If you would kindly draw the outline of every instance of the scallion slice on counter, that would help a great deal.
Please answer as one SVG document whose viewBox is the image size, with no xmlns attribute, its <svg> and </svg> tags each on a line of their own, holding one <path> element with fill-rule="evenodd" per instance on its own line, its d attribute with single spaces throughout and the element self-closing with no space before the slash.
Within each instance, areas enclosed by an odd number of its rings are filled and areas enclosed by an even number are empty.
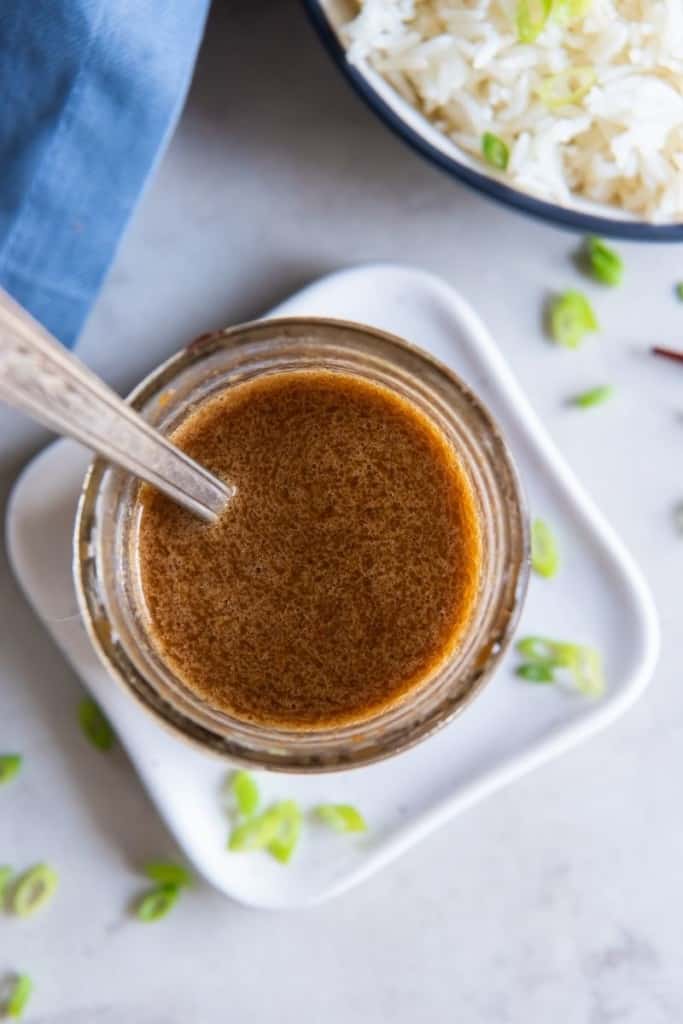
<svg viewBox="0 0 683 1024">
<path fill-rule="evenodd" d="M 535 518 L 532 524 L 531 533 L 531 556 L 532 568 L 540 575 L 546 578 L 551 578 L 555 576 L 559 568 L 559 549 L 555 538 L 548 524 L 543 519 Z"/>
<path fill-rule="evenodd" d="M 521 639 L 516 646 L 517 651 L 525 660 L 525 664 L 542 666 L 539 675 L 545 675 L 545 670 L 550 670 L 554 679 L 554 672 L 558 669 L 566 669 L 572 678 L 575 685 L 582 694 L 592 697 L 600 697 L 604 691 L 605 681 L 601 658 L 598 651 L 589 646 L 568 643 L 544 637 L 532 636 Z M 528 674 L 517 671 L 524 678 L 528 678 Z M 531 681 L 553 681 L 538 678 Z"/>
<path fill-rule="evenodd" d="M 289 863 L 300 838 L 303 819 L 299 806 L 294 800 L 282 801 L 278 806 L 279 824 L 275 837 L 268 843 L 267 850 L 272 856 L 281 863 L 285 864 Z"/>
<path fill-rule="evenodd" d="M 367 830 L 367 825 L 363 816 L 353 805 L 339 804 L 322 804 L 314 807 L 314 814 L 319 820 L 337 832 L 363 832 Z"/>
<path fill-rule="evenodd" d="M 620 284 L 623 276 L 624 268 L 623 260 L 618 253 L 597 237 L 588 237 L 585 243 L 585 261 L 586 267 L 593 278 L 603 284 L 610 286 L 616 286 Z"/>
<path fill-rule="evenodd" d="M 489 132 L 485 132 L 482 137 L 482 152 L 487 162 L 496 169 L 503 170 L 507 168 L 509 160 L 509 149 L 505 141 L 498 136 Z"/>
<path fill-rule="evenodd" d="M 23 761 L 21 755 L 17 754 L 0 755 L 0 784 L 8 782 L 14 778 L 20 771 Z"/>
<path fill-rule="evenodd" d="M 58 885 L 58 877 L 55 871 L 48 865 L 43 863 L 33 867 L 20 876 L 12 889 L 9 902 L 9 909 L 20 917 L 28 917 L 34 914 L 51 900 Z"/>
<path fill-rule="evenodd" d="M 33 990 L 33 984 L 30 978 L 27 974 L 21 974 L 16 976 L 12 984 L 8 997 L 0 1014 L 8 1018 L 19 1019 L 22 1015 L 27 1005 Z"/>
<path fill-rule="evenodd" d="M 144 872 L 147 877 L 161 885 L 172 885 L 180 888 L 189 886 L 192 882 L 192 877 L 189 871 L 183 866 L 168 862 L 149 862 L 144 867 Z"/>
<path fill-rule="evenodd" d="M 138 919 L 146 923 L 154 922 L 164 917 L 175 906 L 180 894 L 180 886 L 171 884 L 164 884 L 152 889 L 142 896 L 136 907 L 135 912 Z"/>
<path fill-rule="evenodd" d="M 550 306 L 550 324 L 551 336 L 556 343 L 566 348 L 575 349 L 579 347 L 583 341 L 586 334 L 597 331 L 599 327 L 597 319 L 590 303 L 580 291 L 570 290 L 555 298 Z"/>
<path fill-rule="evenodd" d="M 544 28 L 551 13 L 553 0 L 518 0 L 516 11 L 516 21 L 518 40 L 523 43 L 531 43 L 535 41 Z"/>
<path fill-rule="evenodd" d="M 258 808 L 260 800 L 259 788 L 254 778 L 248 771 L 236 771 L 230 779 L 230 788 L 235 800 L 239 814 L 248 817 L 254 814 Z"/>
<path fill-rule="evenodd" d="M 585 65 L 571 67 L 544 79 L 538 86 L 538 94 L 541 100 L 548 109 L 553 110 L 579 103 L 597 82 L 597 74 L 592 67 Z"/>
<path fill-rule="evenodd" d="M 607 385 L 603 385 L 590 389 L 575 396 L 572 400 L 572 404 L 583 409 L 592 407 L 603 403 L 612 397 L 614 393 L 614 388 Z"/>
<path fill-rule="evenodd" d="M 679 300 L 683 301 L 683 282 L 678 282 L 675 287 L 675 294 Z"/>
<path fill-rule="evenodd" d="M 79 722 L 84 735 L 97 750 L 106 751 L 111 749 L 115 741 L 115 734 L 108 720 L 96 702 L 91 697 L 86 697 L 81 700 L 78 710 Z"/>
</svg>

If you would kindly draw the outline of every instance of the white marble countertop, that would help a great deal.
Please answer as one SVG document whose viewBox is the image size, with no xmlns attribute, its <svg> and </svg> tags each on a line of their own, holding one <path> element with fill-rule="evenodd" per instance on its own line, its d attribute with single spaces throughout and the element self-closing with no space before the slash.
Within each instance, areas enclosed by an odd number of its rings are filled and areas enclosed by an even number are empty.
<svg viewBox="0 0 683 1024">
<path fill-rule="evenodd" d="M 375 120 L 332 67 L 294 0 L 233 0 L 213 13 L 186 113 L 162 167 L 145 198 L 83 337 L 79 354 L 122 391 L 187 339 L 205 330 L 253 316 L 319 274 L 366 259 L 396 259 L 431 269 L 455 284 L 483 314 L 563 452 L 638 559 L 654 591 L 663 623 L 664 650 L 654 683 L 642 701 L 612 730 L 466 813 L 360 889 L 310 912 L 274 914 L 246 911 L 199 885 L 163 923 L 148 929 L 126 916 L 126 906 L 140 888 L 135 866 L 152 856 L 174 856 L 173 846 L 122 752 L 101 758 L 82 741 L 74 717 L 80 687 L 20 596 L 4 560 L 0 579 L 0 748 L 20 748 L 26 759 L 22 779 L 2 793 L 0 860 L 22 865 L 46 858 L 62 868 L 62 888 L 50 911 L 26 923 L 0 918 L 0 972 L 19 966 L 33 975 L 37 986 L 29 1019 L 57 1024 L 160 1024 L 326 1020 L 330 1024 L 456 1020 L 465 1024 L 615 1024 L 672 1024 L 681 1020 L 683 936 L 678 917 L 683 894 L 683 854 L 678 773 L 683 769 L 683 635 L 680 624 L 683 541 L 672 526 L 672 508 L 683 495 L 683 369 L 648 356 L 651 342 L 683 345 L 683 308 L 673 300 L 673 283 L 683 277 L 683 249 L 621 244 L 629 272 L 621 290 L 593 291 L 605 331 L 578 354 L 559 352 L 543 340 L 539 313 L 547 291 L 577 283 L 570 259 L 574 238 L 484 202 L 421 161 Z M 0 484 L 5 497 L 20 467 L 47 436 L 4 409 L 0 415 Z M 619 393 L 609 407 L 577 415 L 562 405 L 566 395 L 601 382 L 615 383 Z"/>
</svg>

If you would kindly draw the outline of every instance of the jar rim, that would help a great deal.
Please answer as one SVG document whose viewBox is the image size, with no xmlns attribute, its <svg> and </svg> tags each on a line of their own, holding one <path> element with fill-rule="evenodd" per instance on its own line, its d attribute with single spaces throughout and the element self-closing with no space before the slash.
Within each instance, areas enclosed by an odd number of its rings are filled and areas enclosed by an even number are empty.
<svg viewBox="0 0 683 1024">
<path fill-rule="evenodd" d="M 200 336 L 149 373 L 130 393 L 128 403 L 164 430 L 173 429 L 173 417 L 185 413 L 197 387 L 219 389 L 266 370 L 303 368 L 302 359 L 312 366 L 330 368 L 330 360 L 361 360 L 362 366 L 343 369 L 388 383 L 377 374 L 395 374 L 394 388 L 408 388 L 408 397 L 431 403 L 432 415 L 459 416 L 474 458 L 482 473 L 495 514 L 495 531 L 488 540 L 498 552 L 496 578 L 489 581 L 488 601 L 491 607 L 480 636 L 470 636 L 467 663 L 460 664 L 458 679 L 437 676 L 384 715 L 338 729 L 305 731 L 256 726 L 220 714 L 173 688 L 170 678 L 162 685 L 125 611 L 113 561 L 126 529 L 125 482 L 132 479 L 97 456 L 90 465 L 83 484 L 75 523 L 73 572 L 81 616 L 96 653 L 110 673 L 153 717 L 185 740 L 237 763 L 287 772 L 324 772 L 363 765 L 394 755 L 432 734 L 460 713 L 481 690 L 509 644 L 521 610 L 529 575 L 529 533 L 524 495 L 512 455 L 493 417 L 472 390 L 448 367 L 405 340 L 366 325 L 315 317 L 294 317 L 250 322 Z M 170 394 L 170 410 L 164 411 L 163 397 Z M 453 667 L 449 661 L 440 676 Z"/>
</svg>

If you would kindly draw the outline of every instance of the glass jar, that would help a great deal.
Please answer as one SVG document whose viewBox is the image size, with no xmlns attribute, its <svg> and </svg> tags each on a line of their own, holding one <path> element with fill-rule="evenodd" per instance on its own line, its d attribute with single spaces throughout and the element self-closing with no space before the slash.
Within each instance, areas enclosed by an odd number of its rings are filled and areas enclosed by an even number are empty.
<svg viewBox="0 0 683 1024">
<path fill-rule="evenodd" d="M 259 375 L 310 368 L 351 373 L 383 385 L 413 402 L 449 438 L 468 476 L 478 505 L 483 545 L 483 563 L 478 597 L 469 623 L 451 659 L 398 704 L 364 722 L 327 729 L 303 731 L 260 726 L 233 718 L 201 701 L 167 667 L 156 652 L 147 629 L 136 551 L 138 479 L 96 457 L 84 481 L 75 528 L 74 573 L 80 608 L 91 641 L 107 669 L 146 710 L 181 737 L 237 763 L 282 771 L 319 772 L 363 765 L 400 752 L 452 720 L 480 690 L 499 661 L 514 631 L 528 581 L 528 532 L 526 512 L 517 473 L 499 429 L 482 404 L 454 374 L 420 350 L 395 337 L 359 324 L 311 318 L 258 321 L 201 337 L 152 372 L 133 392 L 129 402 L 157 429 L 168 435 L 202 402 L 222 390 Z"/>
</svg>

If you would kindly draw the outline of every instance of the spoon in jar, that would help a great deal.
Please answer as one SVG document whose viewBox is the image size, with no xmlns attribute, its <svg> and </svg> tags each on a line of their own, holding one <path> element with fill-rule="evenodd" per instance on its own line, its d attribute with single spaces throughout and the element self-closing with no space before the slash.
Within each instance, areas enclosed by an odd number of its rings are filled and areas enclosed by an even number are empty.
<svg viewBox="0 0 683 1024">
<path fill-rule="evenodd" d="M 73 438 L 100 455 L 155 487 L 194 514 L 210 522 L 218 517 L 236 492 L 235 487 L 220 480 L 168 441 L 73 355 L 67 352 L 50 334 L 4 291 L 0 288 L 0 400 L 22 411 L 56 432 Z"/>
</svg>

